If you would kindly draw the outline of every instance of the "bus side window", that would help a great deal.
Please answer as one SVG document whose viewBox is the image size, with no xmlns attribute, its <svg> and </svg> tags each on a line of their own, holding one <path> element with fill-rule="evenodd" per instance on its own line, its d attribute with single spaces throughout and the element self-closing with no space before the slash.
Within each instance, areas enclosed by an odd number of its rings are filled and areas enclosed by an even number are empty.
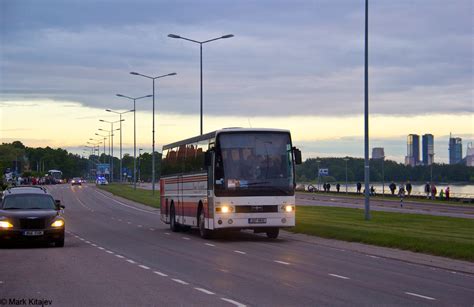
<svg viewBox="0 0 474 307">
<path fill-rule="evenodd" d="M 206 169 L 204 163 L 205 165 L 205 161 L 204 154 L 208 149 L 209 145 L 209 140 L 202 140 L 197 143 L 196 158 L 196 163 L 197 171 L 202 171 Z"/>
<path fill-rule="evenodd" d="M 197 171 L 196 166 L 196 144 L 194 143 L 190 144 L 187 144 L 186 149 L 185 168 L 185 172 L 193 172 Z"/>
</svg>

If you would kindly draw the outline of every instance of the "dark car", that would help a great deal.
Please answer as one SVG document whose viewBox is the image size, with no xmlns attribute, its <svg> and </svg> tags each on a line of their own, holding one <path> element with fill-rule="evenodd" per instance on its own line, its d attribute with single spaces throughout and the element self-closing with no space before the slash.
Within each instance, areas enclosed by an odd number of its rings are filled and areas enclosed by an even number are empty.
<svg viewBox="0 0 474 307">
<path fill-rule="evenodd" d="M 82 179 L 78 177 L 76 177 L 71 180 L 71 185 L 82 185 Z"/>
<path fill-rule="evenodd" d="M 61 215 L 61 211 L 64 207 L 59 200 L 55 200 L 52 196 L 45 188 L 38 186 L 21 186 L 10 188 L 4 191 L 0 206 L 0 243 L 9 242 L 15 243 L 25 241 L 35 241 L 54 242 L 56 247 L 64 247 L 65 223 L 64 219 Z"/>
</svg>

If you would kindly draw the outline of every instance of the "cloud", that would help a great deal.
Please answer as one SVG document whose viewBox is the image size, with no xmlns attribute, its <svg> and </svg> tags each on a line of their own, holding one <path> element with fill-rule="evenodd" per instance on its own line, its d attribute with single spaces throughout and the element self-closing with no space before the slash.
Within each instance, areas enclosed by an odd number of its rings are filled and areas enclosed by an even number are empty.
<svg viewBox="0 0 474 307">
<path fill-rule="evenodd" d="M 151 93 L 151 81 L 127 74 L 132 70 L 152 75 L 177 72 L 178 76 L 157 80 L 157 106 L 161 112 L 172 114 L 197 114 L 199 110 L 199 45 L 182 40 L 171 39 L 165 36 L 171 33 L 202 40 L 230 33 L 236 34 L 234 38 L 213 42 L 203 46 L 204 81 L 204 113 L 214 115 L 260 116 L 305 115 L 350 116 L 363 113 L 363 8 L 350 1 L 288 2 L 284 1 L 223 3 L 211 1 L 185 5 L 151 1 L 119 2 L 72 1 L 66 5 L 53 1 L 54 5 L 39 5 L 32 2 L 5 1 L 1 33 L 0 90 L 4 98 L 18 101 L 46 99 L 74 102 L 97 108 L 130 108 L 130 102 L 114 97 L 117 92 L 135 97 Z M 473 111 L 472 68 L 472 2 L 467 0 L 448 6 L 442 1 L 392 2 L 386 1 L 372 3 L 370 13 L 370 114 L 400 115 L 469 113 Z M 143 102 L 139 107 L 149 111 L 152 104 Z M 91 13 L 77 15 L 78 11 Z"/>
</svg>

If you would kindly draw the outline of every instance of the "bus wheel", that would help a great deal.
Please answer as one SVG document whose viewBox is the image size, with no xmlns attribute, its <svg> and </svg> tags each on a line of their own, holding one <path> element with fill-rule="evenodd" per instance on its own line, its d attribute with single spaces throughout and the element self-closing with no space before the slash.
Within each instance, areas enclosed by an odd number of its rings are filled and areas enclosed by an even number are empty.
<svg viewBox="0 0 474 307">
<path fill-rule="evenodd" d="M 172 203 L 170 210 L 170 230 L 174 232 L 178 232 L 179 230 L 179 226 L 176 222 L 175 211 L 174 205 Z"/>
<path fill-rule="evenodd" d="M 202 210 L 200 211 L 199 222 L 199 227 L 200 235 L 203 239 L 207 239 L 211 238 L 212 232 L 212 231 L 205 228 L 205 219 L 204 210 Z"/>
<path fill-rule="evenodd" d="M 276 239 L 278 237 L 279 233 L 279 228 L 273 228 L 266 231 L 266 233 L 267 237 L 271 239 Z"/>
</svg>

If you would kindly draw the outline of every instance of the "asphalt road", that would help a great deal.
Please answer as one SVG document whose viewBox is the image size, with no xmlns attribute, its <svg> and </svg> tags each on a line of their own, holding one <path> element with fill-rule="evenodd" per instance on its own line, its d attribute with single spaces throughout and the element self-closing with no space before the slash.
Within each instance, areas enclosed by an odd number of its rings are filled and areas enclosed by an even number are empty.
<svg viewBox="0 0 474 307">
<path fill-rule="evenodd" d="M 474 219 L 474 205 L 467 204 L 463 205 L 433 203 L 416 201 L 416 200 L 405 199 L 401 208 L 400 201 L 392 199 L 382 200 L 372 198 L 370 202 L 371 210 L 423 214 L 467 218 Z M 325 195 L 320 193 L 308 193 L 296 192 L 296 202 L 298 205 L 309 206 L 329 206 L 353 208 L 364 208 L 365 200 L 361 197 L 347 197 L 343 195 L 339 196 L 332 194 Z"/>
<path fill-rule="evenodd" d="M 65 248 L 34 246 L 12 247 L 0 250 L 0 304 L 13 298 L 47 300 L 56 306 L 306 306 L 390 305 L 405 306 L 435 305 L 455 306 L 474 306 L 474 275 L 408 263 L 291 239 L 291 235 L 279 240 L 270 240 L 262 235 L 239 233 L 209 241 L 201 239 L 197 232 L 173 233 L 159 219 L 158 211 L 108 196 L 92 186 L 72 187 L 65 185 L 50 187 L 52 194 L 66 206 L 65 213 L 67 229 Z"/>
</svg>

